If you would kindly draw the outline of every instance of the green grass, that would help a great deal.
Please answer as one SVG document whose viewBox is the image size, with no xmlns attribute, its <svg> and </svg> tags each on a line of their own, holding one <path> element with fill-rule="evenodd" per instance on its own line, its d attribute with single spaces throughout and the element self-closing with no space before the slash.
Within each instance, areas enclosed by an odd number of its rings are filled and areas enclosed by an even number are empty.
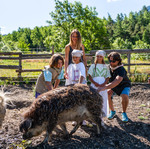
<svg viewBox="0 0 150 149">
<path fill-rule="evenodd" d="M 149 117 L 139 116 L 138 115 L 138 119 L 143 120 L 147 120 L 148 118 Z"/>
<path fill-rule="evenodd" d="M 140 107 L 146 107 L 146 105 L 145 104 L 141 104 Z"/>
<path fill-rule="evenodd" d="M 150 66 L 132 66 L 130 67 L 131 73 L 130 80 L 133 82 L 147 82 L 149 70 L 150 70 Z M 43 69 L 45 65 L 49 65 L 49 59 L 38 60 L 38 59 L 36 60 L 23 60 L 22 63 L 22 69 Z M 17 77 L 18 75 L 18 74 L 15 69 L 0 69 L 0 77 Z M 17 60 L 0 60 L 0 65 L 14 65 L 18 66 L 19 65 L 19 61 Z M 39 72 L 24 72 L 20 75 L 22 75 L 22 77 L 36 77 L 41 73 Z M 144 62 L 141 60 L 139 60 L 135 62 L 138 63 L 149 63 L 149 61 L 144 61 Z M 125 59 L 124 58 L 123 63 L 127 63 L 127 59 Z M 106 57 L 105 60 L 106 64 L 108 64 L 108 61 Z M 136 60 L 131 60 L 131 63 L 134 63 L 135 61 Z M 125 66 L 126 71 L 127 70 L 127 66 Z M 90 63 L 89 64 L 90 66 Z"/>
</svg>

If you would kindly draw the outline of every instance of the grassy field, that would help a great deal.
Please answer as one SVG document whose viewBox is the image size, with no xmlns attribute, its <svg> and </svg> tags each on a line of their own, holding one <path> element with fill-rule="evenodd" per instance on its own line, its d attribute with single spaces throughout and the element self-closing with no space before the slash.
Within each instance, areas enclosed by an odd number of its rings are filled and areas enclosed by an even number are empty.
<svg viewBox="0 0 150 149">
<path fill-rule="evenodd" d="M 131 79 L 133 82 L 137 80 L 135 79 L 138 77 L 142 77 L 141 81 L 146 81 L 148 77 L 148 74 L 150 74 L 150 66 L 146 65 L 148 66 L 141 66 L 135 65 L 130 67 L 131 73 L 132 74 Z M 45 66 L 49 64 L 49 59 L 45 59 L 43 60 L 23 60 L 22 63 L 22 69 L 43 69 L 44 67 Z M 15 69 L 0 69 L 0 77 L 17 77 L 18 74 Z M 0 65 L 14 65 L 18 66 L 19 64 L 18 60 L 0 60 Z M 39 72 L 23 72 L 22 75 L 24 77 L 36 77 L 41 73 Z M 149 61 L 135 60 L 131 60 L 131 63 L 149 63 Z M 123 62 L 125 64 L 127 63 L 127 59 L 124 59 Z M 107 58 L 105 61 L 107 65 L 108 63 Z M 125 66 L 125 67 L 127 71 L 127 66 Z"/>
</svg>

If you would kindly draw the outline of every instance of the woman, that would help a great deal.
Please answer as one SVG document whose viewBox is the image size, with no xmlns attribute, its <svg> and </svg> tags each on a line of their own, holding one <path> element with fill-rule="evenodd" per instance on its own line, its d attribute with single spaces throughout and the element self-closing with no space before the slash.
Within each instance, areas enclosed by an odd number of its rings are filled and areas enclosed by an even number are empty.
<svg viewBox="0 0 150 149">
<path fill-rule="evenodd" d="M 87 63 L 85 55 L 84 46 L 81 42 L 81 37 L 80 32 L 76 29 L 75 29 L 71 32 L 70 37 L 70 41 L 68 45 L 66 45 L 65 50 L 65 78 L 68 78 L 67 69 L 68 65 L 72 63 L 73 63 L 72 60 L 72 54 L 71 54 L 74 48 L 75 49 L 81 50 L 83 51 L 83 55 L 82 59 L 85 66 L 87 66 Z"/>
</svg>

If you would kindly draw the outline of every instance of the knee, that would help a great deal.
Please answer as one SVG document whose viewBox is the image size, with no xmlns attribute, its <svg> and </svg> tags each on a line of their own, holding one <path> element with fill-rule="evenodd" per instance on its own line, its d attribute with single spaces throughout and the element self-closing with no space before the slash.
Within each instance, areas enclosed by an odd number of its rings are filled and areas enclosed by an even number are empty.
<svg viewBox="0 0 150 149">
<path fill-rule="evenodd" d="M 111 97 L 113 93 L 113 91 L 112 90 L 108 90 L 107 93 L 108 93 L 108 97 Z"/>
<path fill-rule="evenodd" d="M 123 101 L 128 101 L 129 99 L 128 95 L 124 94 L 121 95 Z"/>
</svg>

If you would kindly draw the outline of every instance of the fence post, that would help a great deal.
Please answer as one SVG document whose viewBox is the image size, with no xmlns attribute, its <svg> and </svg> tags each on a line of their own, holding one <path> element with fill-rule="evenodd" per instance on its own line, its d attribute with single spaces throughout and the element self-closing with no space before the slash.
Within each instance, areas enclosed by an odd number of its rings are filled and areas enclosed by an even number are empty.
<svg viewBox="0 0 150 149">
<path fill-rule="evenodd" d="M 19 81 L 21 81 L 21 77 L 23 76 L 21 76 L 22 66 L 22 53 L 19 53 L 19 70 L 18 75 Z"/>
<path fill-rule="evenodd" d="M 54 44 L 52 47 L 52 55 L 54 55 Z"/>
<path fill-rule="evenodd" d="M 130 64 L 131 54 L 129 53 L 127 54 L 128 60 L 128 71 L 129 77 L 131 75 L 130 70 Z"/>
</svg>

